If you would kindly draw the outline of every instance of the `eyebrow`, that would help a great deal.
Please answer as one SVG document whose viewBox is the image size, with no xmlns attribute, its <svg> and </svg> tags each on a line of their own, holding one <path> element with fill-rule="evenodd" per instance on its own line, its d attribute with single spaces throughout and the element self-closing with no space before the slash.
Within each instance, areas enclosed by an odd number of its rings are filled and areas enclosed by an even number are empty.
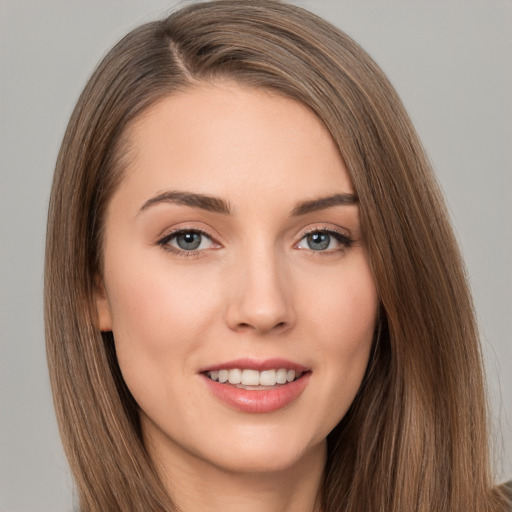
<svg viewBox="0 0 512 512">
<path fill-rule="evenodd" d="M 151 198 L 144 203 L 140 209 L 139 213 L 155 205 L 162 203 L 168 203 L 199 208 L 207 211 L 229 215 L 231 210 L 228 202 L 221 198 L 209 196 L 197 193 L 174 191 L 167 191 Z"/>
<path fill-rule="evenodd" d="M 139 213 L 153 206 L 163 203 L 168 203 L 199 208 L 208 211 L 227 215 L 231 214 L 231 209 L 229 203 L 223 199 L 198 193 L 175 191 L 167 191 L 151 198 L 144 203 L 140 209 Z M 356 205 L 358 202 L 357 196 L 350 193 L 340 193 L 329 196 L 300 202 L 292 209 L 292 216 L 301 216 L 313 212 L 336 206 Z"/>
<path fill-rule="evenodd" d="M 296 205 L 292 212 L 292 216 L 299 216 L 336 206 L 356 205 L 358 203 L 358 199 L 356 195 L 349 193 L 340 193 L 329 196 L 301 202 Z"/>
</svg>

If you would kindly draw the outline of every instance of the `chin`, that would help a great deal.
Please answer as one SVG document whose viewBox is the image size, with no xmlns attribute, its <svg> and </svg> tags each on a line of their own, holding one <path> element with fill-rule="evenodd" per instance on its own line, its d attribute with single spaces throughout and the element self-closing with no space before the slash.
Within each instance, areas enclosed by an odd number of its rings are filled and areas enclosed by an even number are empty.
<svg viewBox="0 0 512 512">
<path fill-rule="evenodd" d="M 228 450 L 219 446 L 219 452 L 211 455 L 209 462 L 218 467 L 233 473 L 258 474 L 269 474 L 292 470 L 296 467 L 301 466 L 310 460 L 312 464 L 314 460 L 325 461 L 326 443 L 325 439 L 313 445 L 299 446 L 284 442 L 277 443 L 273 442 L 266 446 L 260 441 L 252 443 L 244 442 L 242 446 L 237 446 L 233 442 Z"/>
</svg>

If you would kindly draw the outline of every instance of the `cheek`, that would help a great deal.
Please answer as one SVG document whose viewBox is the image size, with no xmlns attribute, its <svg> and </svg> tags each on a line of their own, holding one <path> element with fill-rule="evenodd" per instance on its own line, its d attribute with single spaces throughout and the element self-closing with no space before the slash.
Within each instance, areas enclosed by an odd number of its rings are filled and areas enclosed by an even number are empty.
<svg viewBox="0 0 512 512">
<path fill-rule="evenodd" d="M 309 301 L 311 339 L 315 336 L 315 347 L 319 363 L 317 375 L 319 387 L 325 391 L 317 395 L 315 406 L 318 415 L 325 414 L 325 429 L 321 433 L 326 435 L 341 420 L 353 401 L 359 389 L 366 370 L 373 339 L 377 314 L 378 300 L 373 278 L 364 259 L 353 267 L 347 265 L 346 270 L 334 274 L 329 282 L 324 281 L 325 288 L 322 293 L 317 292 Z"/>
<path fill-rule="evenodd" d="M 166 338 L 169 329 L 178 330 L 180 325 L 196 325 L 199 319 L 205 319 L 214 306 L 212 299 L 211 287 L 205 288 L 201 283 L 201 276 L 192 272 L 184 273 L 167 265 L 160 265 L 160 268 L 147 264 L 136 269 L 125 269 L 122 265 L 108 272 L 107 290 L 111 291 L 109 295 L 113 320 L 113 330 L 145 334 L 144 338 L 151 338 L 161 332 Z M 167 337 L 166 342 L 170 341 Z"/>
<path fill-rule="evenodd" d="M 203 278 L 199 272 L 184 272 L 163 264 L 134 265 L 132 257 L 132 264 L 121 263 L 114 268 L 106 269 L 106 283 L 112 314 L 112 328 L 116 345 L 117 356 L 123 375 L 129 386 L 134 379 L 149 373 L 156 380 L 160 375 L 163 383 L 168 377 L 168 373 L 179 368 L 179 364 L 188 361 L 187 355 L 193 353 L 201 343 L 205 333 L 218 318 L 218 299 L 215 294 L 215 286 L 204 287 Z"/>
<path fill-rule="evenodd" d="M 197 273 L 171 270 L 169 265 L 162 264 L 134 266 L 133 261 L 130 269 L 124 262 L 104 273 L 110 277 L 106 283 L 109 293 L 112 315 L 112 329 L 114 336 L 117 359 L 125 382 L 139 406 L 151 416 L 159 417 L 163 403 L 172 408 L 176 406 L 175 389 L 180 389 L 181 400 L 192 400 L 191 392 L 183 383 L 183 378 L 193 375 L 195 370 L 192 366 L 193 355 L 204 340 L 204 333 L 209 330 L 218 316 L 216 298 L 212 287 L 199 286 L 203 277 Z"/>
<path fill-rule="evenodd" d="M 348 261 L 346 266 L 337 272 L 332 272 L 328 279 L 322 279 L 320 288 L 318 279 L 313 279 L 305 286 L 310 290 L 314 290 L 302 307 L 316 328 L 324 332 L 323 340 L 318 343 L 330 351 L 347 353 L 357 352 L 372 339 L 376 318 L 378 299 L 374 280 L 365 258 L 359 257 Z"/>
<path fill-rule="evenodd" d="M 335 310 L 330 312 L 337 320 L 332 327 L 339 332 L 337 341 L 332 348 L 333 357 L 337 358 L 343 371 L 353 379 L 354 385 L 358 388 L 364 374 L 367 364 L 374 334 L 377 314 L 378 300 L 374 282 L 369 269 L 365 266 L 362 271 L 346 278 L 343 283 L 343 291 L 337 301 L 340 311 L 337 316 Z"/>
</svg>

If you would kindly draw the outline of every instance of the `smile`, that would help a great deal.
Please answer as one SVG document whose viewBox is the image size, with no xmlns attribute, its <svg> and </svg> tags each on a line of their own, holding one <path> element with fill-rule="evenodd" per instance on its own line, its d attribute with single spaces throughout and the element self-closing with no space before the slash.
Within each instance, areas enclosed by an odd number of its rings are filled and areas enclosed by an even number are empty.
<svg viewBox="0 0 512 512">
<path fill-rule="evenodd" d="M 283 409 L 293 404 L 300 396 L 308 386 L 312 373 L 308 367 L 282 359 L 253 360 L 249 358 L 223 363 L 203 369 L 200 373 L 204 382 L 212 395 L 222 403 L 230 408 L 246 413 L 267 413 Z"/>
</svg>

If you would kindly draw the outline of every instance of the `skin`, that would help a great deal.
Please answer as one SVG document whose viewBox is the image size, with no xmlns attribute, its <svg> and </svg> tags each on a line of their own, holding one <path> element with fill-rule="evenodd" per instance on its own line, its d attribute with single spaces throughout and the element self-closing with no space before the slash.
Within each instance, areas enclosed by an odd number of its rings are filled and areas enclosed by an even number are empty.
<svg viewBox="0 0 512 512">
<path fill-rule="evenodd" d="M 245 88 L 226 81 L 196 86 L 158 102 L 128 129 L 128 163 L 124 177 L 107 208 L 103 251 L 104 273 L 97 297 L 97 309 L 101 330 L 113 330 L 120 367 L 127 384 L 139 406 L 145 443 L 175 501 L 185 511 L 314 511 L 326 455 L 326 436 L 343 417 L 358 391 L 367 365 L 375 324 L 378 298 L 361 236 L 357 204 L 328 206 L 302 215 L 293 215 L 297 203 L 354 191 L 342 158 L 328 131 L 312 112 L 299 103 L 269 92 Z M 285 408 L 265 413 L 249 413 L 234 409 L 213 396 L 199 371 L 204 367 L 244 357 L 263 359 L 280 357 L 305 365 L 311 372 L 308 384 L 301 395 Z M 166 191 L 183 191 L 218 197 L 229 203 L 230 215 L 167 201 L 150 201 Z M 199 230 L 207 233 L 197 251 L 180 251 L 176 237 L 168 239 L 173 229 Z M 310 248 L 307 233 L 333 231 L 352 240 L 348 247 L 331 235 L 329 247 L 320 251 Z"/>
</svg>

